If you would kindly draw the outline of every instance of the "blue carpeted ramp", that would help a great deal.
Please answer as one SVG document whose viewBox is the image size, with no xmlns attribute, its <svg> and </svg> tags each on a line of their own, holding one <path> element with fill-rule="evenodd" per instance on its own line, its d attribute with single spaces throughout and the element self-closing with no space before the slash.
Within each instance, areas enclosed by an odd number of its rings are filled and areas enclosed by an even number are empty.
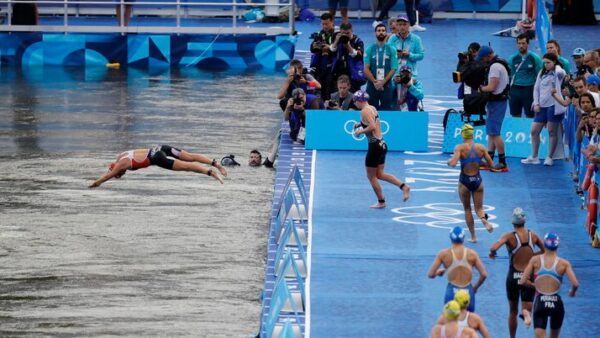
<svg viewBox="0 0 600 338">
<path fill-rule="evenodd" d="M 448 155 L 389 153 L 385 170 L 411 183 L 413 190 L 411 199 L 403 204 L 400 189 L 386 183 L 382 183 L 388 206 L 386 210 L 373 210 L 368 207 L 377 201 L 364 173 L 364 152 L 318 151 L 313 175 L 312 246 L 310 290 L 310 336 L 314 338 L 327 337 L 427 337 L 442 308 L 446 282 L 445 277 L 432 280 L 426 277 L 427 270 L 437 252 L 449 245 L 448 232 L 451 227 L 464 224 L 464 217 L 456 190 L 459 170 L 445 166 Z M 476 312 L 482 315 L 493 337 L 507 337 L 508 305 L 505 292 L 505 281 L 508 263 L 506 250 L 502 249 L 494 262 L 487 257 L 490 245 L 506 231 L 511 231 L 510 214 L 517 205 L 527 211 L 529 227 L 540 234 L 555 230 L 562 237 L 559 255 L 570 260 L 582 286 L 576 298 L 566 297 L 569 284 L 566 278 L 561 294 L 565 303 L 566 314 L 561 337 L 596 337 L 600 331 L 597 314 L 600 309 L 596 298 L 600 290 L 600 252 L 591 247 L 583 229 L 585 213 L 580 208 L 581 201 L 573 191 L 573 185 L 568 176 L 570 164 L 557 160 L 554 167 L 524 166 L 512 158 L 509 162 L 510 173 L 482 172 L 486 191 L 484 202 L 493 222 L 498 225 L 493 234 L 478 230 L 478 244 L 467 244 L 479 253 L 488 272 L 488 278 L 476 295 Z M 533 336 L 533 329 L 526 330 L 520 322 L 517 336 Z"/>
</svg>

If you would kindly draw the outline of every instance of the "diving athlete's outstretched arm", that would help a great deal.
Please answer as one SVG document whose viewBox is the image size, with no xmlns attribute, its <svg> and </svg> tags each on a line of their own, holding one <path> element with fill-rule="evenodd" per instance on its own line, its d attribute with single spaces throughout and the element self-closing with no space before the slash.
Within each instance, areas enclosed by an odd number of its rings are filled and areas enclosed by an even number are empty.
<svg viewBox="0 0 600 338">
<path fill-rule="evenodd" d="M 103 175 L 98 179 L 91 184 L 90 183 L 89 188 L 94 188 L 98 187 L 105 182 L 117 176 L 119 176 L 123 174 L 129 167 L 129 165 L 127 159 L 123 160 L 120 160 L 115 164 L 113 168 Z"/>
</svg>

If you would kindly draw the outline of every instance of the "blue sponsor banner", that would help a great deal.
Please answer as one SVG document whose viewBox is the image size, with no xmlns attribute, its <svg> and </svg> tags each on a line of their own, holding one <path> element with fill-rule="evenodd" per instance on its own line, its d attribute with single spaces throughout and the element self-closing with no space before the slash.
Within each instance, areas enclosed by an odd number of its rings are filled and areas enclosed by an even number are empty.
<svg viewBox="0 0 600 338">
<path fill-rule="evenodd" d="M 502 137 L 505 143 L 505 150 L 506 156 L 524 158 L 531 154 L 531 138 L 530 133 L 531 125 L 533 120 L 528 118 L 516 118 L 508 116 L 503 121 L 501 133 Z M 464 142 L 460 133 L 463 123 L 459 114 L 450 114 L 444 135 L 443 152 L 452 153 L 456 145 Z M 548 133 L 545 127 L 540 135 L 539 158 L 545 158 L 548 151 Z M 485 126 L 475 126 L 474 141 L 487 146 L 487 135 L 485 130 Z"/>
<path fill-rule="evenodd" d="M 360 111 L 315 110 L 306 110 L 306 149 L 331 150 L 367 150 L 367 141 L 364 135 L 354 136 L 353 129 L 354 124 L 360 121 Z M 390 151 L 428 151 L 428 112 L 413 112 L 381 111 L 380 116 L 382 133 Z"/>
</svg>

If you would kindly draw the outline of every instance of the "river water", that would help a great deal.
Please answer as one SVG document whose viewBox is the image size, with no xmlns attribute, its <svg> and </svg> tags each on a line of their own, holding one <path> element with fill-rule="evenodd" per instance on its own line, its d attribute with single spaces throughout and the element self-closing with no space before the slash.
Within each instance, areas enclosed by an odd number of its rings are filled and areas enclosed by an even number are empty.
<svg viewBox="0 0 600 338">
<path fill-rule="evenodd" d="M 129 70 L 46 68 L 22 72 L 4 67 L 0 71 L 0 193 L 0 336 L 155 336 L 246 337 L 258 330 L 261 303 L 258 298 L 263 285 L 266 243 L 273 188 L 274 171 L 266 168 L 251 168 L 246 165 L 248 151 L 254 148 L 265 150 L 282 118 L 275 97 L 282 79 L 278 75 L 209 73 L 193 69 L 173 70 L 158 74 Z M 224 185 L 204 175 L 168 171 L 155 167 L 129 173 L 119 180 L 112 180 L 93 190 L 86 187 L 104 172 L 118 153 L 129 149 L 146 148 L 156 144 L 168 144 L 217 158 L 233 152 L 243 165 L 232 169 Z"/>
</svg>

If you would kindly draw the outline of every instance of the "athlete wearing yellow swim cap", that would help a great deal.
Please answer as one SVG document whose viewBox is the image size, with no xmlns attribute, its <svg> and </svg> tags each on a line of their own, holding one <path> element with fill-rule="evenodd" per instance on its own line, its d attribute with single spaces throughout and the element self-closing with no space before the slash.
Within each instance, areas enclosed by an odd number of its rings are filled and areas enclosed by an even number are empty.
<svg viewBox="0 0 600 338">
<path fill-rule="evenodd" d="M 491 337 L 487 328 L 484 323 L 483 319 L 477 314 L 467 310 L 470 302 L 470 297 L 469 293 L 465 290 L 458 290 L 455 295 L 454 300 L 460 307 L 460 314 L 457 319 L 458 326 L 461 328 L 468 327 L 474 330 L 479 332 L 483 338 L 489 338 Z M 441 325 L 447 324 L 448 320 L 444 314 L 438 318 L 438 324 Z"/>
<path fill-rule="evenodd" d="M 457 321 L 461 312 L 459 303 L 453 300 L 445 304 L 442 316 L 445 320 L 445 324 L 436 324 L 432 329 L 430 335 L 431 338 L 449 337 L 472 338 L 478 337 L 475 331 L 468 327 L 460 327 Z"/>
<path fill-rule="evenodd" d="M 476 144 L 473 139 L 474 129 L 470 124 L 464 124 L 461 130 L 461 134 L 464 140 L 464 143 L 456 145 L 452 158 L 447 161 L 449 166 L 456 166 L 460 160 L 461 170 L 459 178 L 458 191 L 460 199 L 463 205 L 465 218 L 471 237 L 470 242 L 476 242 L 475 226 L 471 208 L 471 198 L 473 201 L 475 212 L 483 225 L 489 232 L 493 232 L 493 227 L 487 220 L 487 215 L 483 209 L 483 184 L 480 172 L 480 164 L 482 157 L 492 169 L 493 167 L 493 161 L 484 146 L 480 144 Z"/>
<path fill-rule="evenodd" d="M 461 130 L 461 134 L 464 139 L 472 139 L 474 134 L 474 128 L 469 124 L 464 124 Z"/>
</svg>

